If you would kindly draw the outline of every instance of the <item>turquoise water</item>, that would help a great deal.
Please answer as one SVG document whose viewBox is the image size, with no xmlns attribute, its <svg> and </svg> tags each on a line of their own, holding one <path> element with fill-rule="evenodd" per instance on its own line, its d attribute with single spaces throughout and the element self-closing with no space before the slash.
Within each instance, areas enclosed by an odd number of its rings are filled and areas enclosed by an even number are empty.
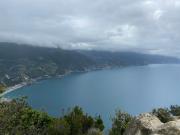
<svg viewBox="0 0 180 135">
<path fill-rule="evenodd" d="M 29 86 L 24 87 L 10 93 L 5 96 L 12 98 L 22 96 L 28 96 L 28 101 L 32 107 L 38 109 L 42 109 L 46 111 L 50 114 L 54 116 L 61 116 L 62 109 L 66 109 L 73 106 L 78 105 L 82 107 L 87 112 L 92 115 L 96 115 L 101 114 L 105 122 L 106 127 L 110 127 L 111 123 L 110 120 L 110 116 L 113 116 L 116 109 L 122 109 L 134 115 L 144 112 L 152 111 L 152 108 L 159 107 L 167 107 L 172 104 L 180 104 L 180 65 L 147 65 L 149 66 L 144 66 L 128 67 L 124 68 L 95 71 L 84 73 L 75 73 L 67 76 L 61 79 L 51 79 L 42 81 Z"/>
</svg>

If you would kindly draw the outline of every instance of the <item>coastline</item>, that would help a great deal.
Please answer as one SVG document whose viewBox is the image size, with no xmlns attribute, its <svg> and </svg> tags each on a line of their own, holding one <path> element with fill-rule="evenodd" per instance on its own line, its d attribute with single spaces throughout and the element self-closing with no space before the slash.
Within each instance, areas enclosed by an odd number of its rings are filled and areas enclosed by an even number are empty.
<svg viewBox="0 0 180 135">
<path fill-rule="evenodd" d="M 4 92 L 0 94 L 0 98 L 5 98 L 2 96 L 6 96 L 5 95 L 18 89 L 24 87 L 28 85 L 30 85 L 36 82 L 47 79 L 53 78 L 54 77 L 53 76 L 45 75 L 34 79 L 32 79 L 30 80 L 30 84 L 29 82 L 22 82 L 13 86 L 7 87 L 5 91 Z M 104 66 L 106 67 L 101 67 L 97 68 L 87 69 L 83 71 L 70 71 L 63 74 L 61 74 L 54 76 L 55 78 L 62 78 L 73 73 L 85 73 L 87 72 L 100 70 L 107 69 L 118 68 L 116 67 L 120 68 L 125 67 L 129 67 L 127 66 L 116 66 L 118 67 Z"/>
<path fill-rule="evenodd" d="M 45 75 L 34 79 L 31 79 L 30 83 L 28 82 L 23 82 L 19 84 L 17 84 L 13 86 L 7 87 L 5 91 L 4 92 L 0 94 L 0 98 L 4 98 L 2 97 L 9 93 L 14 91 L 25 86 L 30 85 L 35 82 L 36 82 L 47 79 L 52 78 L 53 78 L 53 76 Z M 63 74 L 57 75 L 54 77 L 58 78 L 62 78 L 73 73 L 76 73 L 85 72 L 83 73 L 97 70 L 108 69 L 112 67 L 104 67 L 102 68 L 91 69 L 87 69 L 84 71 L 70 71 Z"/>
<path fill-rule="evenodd" d="M 22 83 L 9 87 L 2 93 L 0 94 L 0 98 L 1 98 L 5 95 L 11 92 L 23 87 L 27 85 L 29 83 L 23 82 Z"/>
<path fill-rule="evenodd" d="M 93 71 L 101 70 L 106 69 L 111 69 L 116 67 L 106 66 L 104 67 L 91 69 L 87 69 L 83 71 L 70 71 L 63 74 L 58 75 L 54 76 L 45 75 L 34 79 L 31 79 L 30 82 L 23 82 L 19 84 L 17 84 L 13 86 L 7 87 L 5 91 L 4 92 L 0 94 L 0 98 L 3 98 L 4 95 L 5 97 L 5 95 L 18 89 L 24 87 L 28 85 L 30 85 L 36 82 L 47 79 L 54 78 L 52 77 L 58 78 L 62 78 L 73 73 L 83 73 Z M 120 66 L 117 68 L 127 67 L 129 66 Z M 145 66 L 143 65 L 133 65 L 136 66 Z M 150 65 L 152 64 L 148 64 L 146 65 Z"/>
</svg>

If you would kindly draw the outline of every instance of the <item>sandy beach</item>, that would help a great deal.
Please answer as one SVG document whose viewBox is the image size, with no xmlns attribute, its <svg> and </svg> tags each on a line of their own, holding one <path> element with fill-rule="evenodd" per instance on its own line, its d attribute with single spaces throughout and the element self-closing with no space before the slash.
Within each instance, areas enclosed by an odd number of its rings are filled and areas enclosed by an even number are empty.
<svg viewBox="0 0 180 135">
<path fill-rule="evenodd" d="M 24 83 L 21 83 L 11 87 L 9 87 L 5 90 L 6 91 L 1 94 L 0 93 L 0 97 L 2 97 L 8 93 L 9 93 L 18 89 L 25 86 L 26 85 L 28 84 L 26 82 L 22 82 Z"/>
</svg>

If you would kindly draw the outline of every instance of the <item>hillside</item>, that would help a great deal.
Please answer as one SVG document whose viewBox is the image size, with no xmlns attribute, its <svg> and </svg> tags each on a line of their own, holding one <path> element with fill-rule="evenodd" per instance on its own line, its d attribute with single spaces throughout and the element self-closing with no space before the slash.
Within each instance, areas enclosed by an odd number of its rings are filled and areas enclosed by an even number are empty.
<svg viewBox="0 0 180 135">
<path fill-rule="evenodd" d="M 78 51 L 82 54 L 90 58 L 98 64 L 116 66 L 127 66 L 140 65 L 155 64 L 172 63 L 179 63 L 180 61 L 179 59 L 172 57 L 157 55 L 144 54 L 140 53 L 132 52 L 117 52 L 99 51 Z"/>
<path fill-rule="evenodd" d="M 79 72 L 100 69 L 107 67 L 117 67 L 133 65 L 142 65 L 160 63 L 176 63 L 180 60 L 176 58 L 154 55 L 142 54 L 131 52 L 118 52 L 96 51 L 69 50 L 65 50 L 58 48 L 38 47 L 27 45 L 19 45 L 15 43 L 9 43 L 1 42 L 0 45 L 0 83 L 7 86 L 11 86 L 20 83 L 24 81 L 30 81 L 33 79 L 46 77 L 51 76 L 63 75 L 72 72 Z"/>
<path fill-rule="evenodd" d="M 90 59 L 81 54 L 74 51 L 68 51 L 60 49 L 49 48 L 41 47 L 36 47 L 24 45 L 19 45 L 11 43 L 0 43 L 0 77 L 1 83 L 5 83 L 7 85 L 12 85 L 16 84 L 25 80 L 28 80 L 32 78 L 36 78 L 45 76 L 49 75 L 50 76 L 54 76 L 63 74 L 67 73 L 71 71 L 83 71 L 90 67 L 95 63 Z"/>
</svg>

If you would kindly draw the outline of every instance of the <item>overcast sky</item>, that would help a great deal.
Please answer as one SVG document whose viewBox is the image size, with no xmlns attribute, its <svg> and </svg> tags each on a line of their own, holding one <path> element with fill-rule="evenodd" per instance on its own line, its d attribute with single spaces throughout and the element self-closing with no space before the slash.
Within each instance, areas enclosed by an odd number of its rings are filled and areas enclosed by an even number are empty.
<svg viewBox="0 0 180 135">
<path fill-rule="evenodd" d="M 180 56 L 180 0 L 0 0 L 0 41 L 7 41 L 50 46 L 58 46 L 69 49 L 92 49 L 133 51 L 137 51 L 145 53 L 153 53 Z"/>
</svg>

